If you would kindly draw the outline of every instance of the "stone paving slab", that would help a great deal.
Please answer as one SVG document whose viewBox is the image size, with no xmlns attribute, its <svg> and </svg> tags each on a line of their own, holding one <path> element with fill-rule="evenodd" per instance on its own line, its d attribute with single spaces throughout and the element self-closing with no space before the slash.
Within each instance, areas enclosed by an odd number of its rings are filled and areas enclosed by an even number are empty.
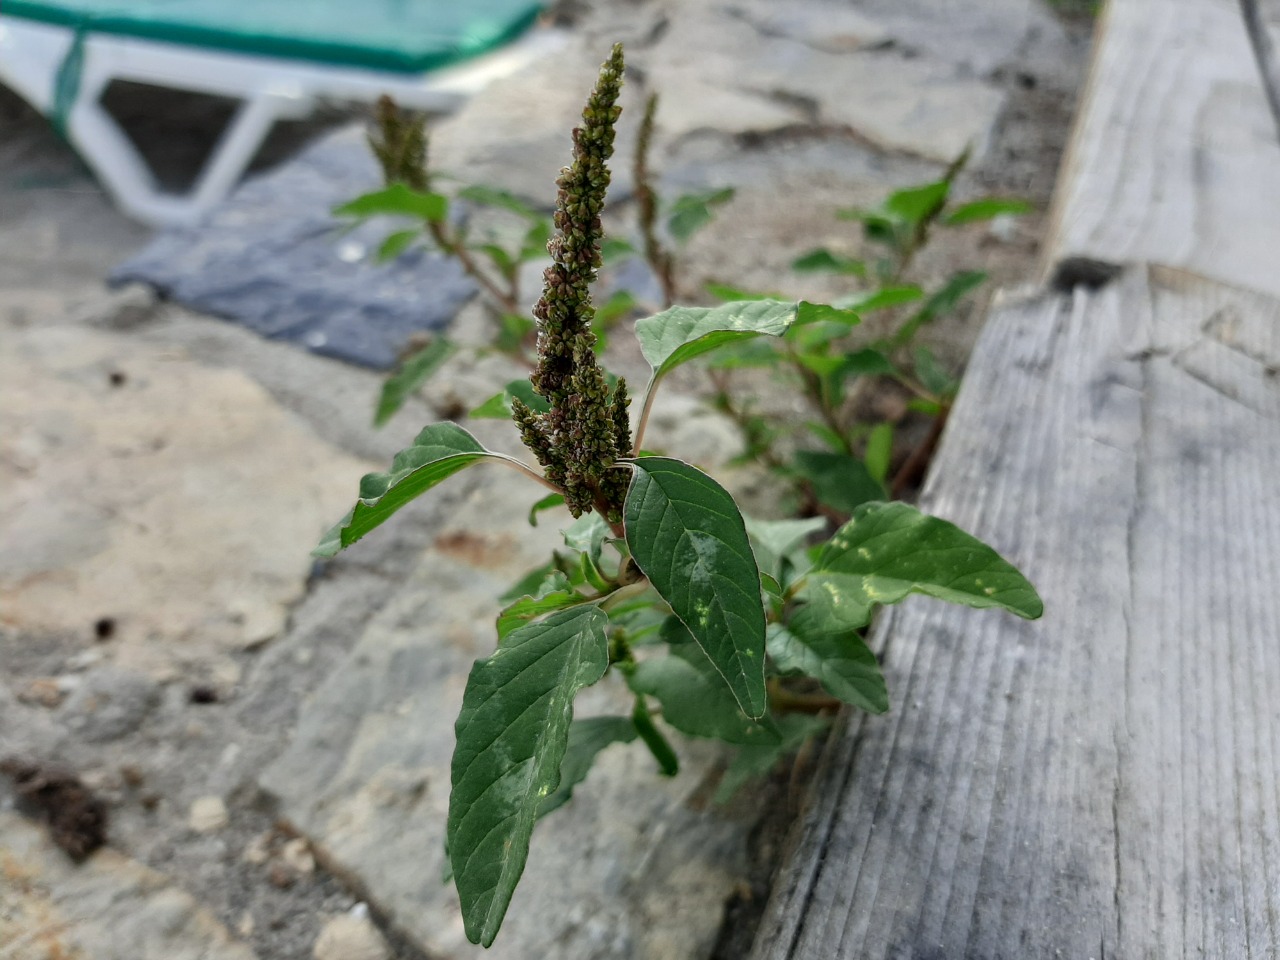
<svg viewBox="0 0 1280 960">
<path fill-rule="evenodd" d="M 375 368 L 390 368 L 406 340 L 415 333 L 440 329 L 477 290 L 456 262 L 417 248 L 387 263 L 376 263 L 374 255 L 384 238 L 400 225 L 383 218 L 355 226 L 330 214 L 333 207 L 380 186 L 381 177 L 358 125 L 323 138 L 277 169 L 249 179 L 200 226 L 163 231 L 150 245 L 112 272 L 113 283 L 148 283 L 164 296 L 205 313 L 233 320 L 268 337 L 293 341 L 320 354 Z"/>
<path fill-rule="evenodd" d="M 256 960 L 256 955 L 170 879 L 110 849 L 102 849 L 78 867 L 46 837 L 45 832 L 17 814 L 0 809 L 0 955 L 6 960 Z"/>
<path fill-rule="evenodd" d="M 280 409 L 263 388 L 237 370 L 205 366 L 184 351 L 152 345 L 121 335 L 62 325 L 0 330 L 0 403 L 7 425 L 0 440 L 0 538 L 7 546 L 0 560 L 0 622 L 11 629 L 64 633 L 110 641 L 116 664 L 166 679 L 199 661 L 234 671 L 233 653 L 264 642 L 282 631 L 289 606 L 303 595 L 311 564 L 306 547 L 347 505 L 358 478 L 370 466 L 317 438 L 301 420 Z"/>
</svg>

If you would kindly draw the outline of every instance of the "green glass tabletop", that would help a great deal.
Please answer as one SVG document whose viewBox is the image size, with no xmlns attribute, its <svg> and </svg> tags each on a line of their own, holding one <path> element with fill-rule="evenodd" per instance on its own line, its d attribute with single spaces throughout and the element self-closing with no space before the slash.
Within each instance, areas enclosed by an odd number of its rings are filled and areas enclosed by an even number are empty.
<svg viewBox="0 0 1280 960">
<path fill-rule="evenodd" d="M 70 27 L 86 33 L 106 33 L 234 51 L 403 72 L 425 72 L 483 53 L 508 41 L 531 25 L 544 3 L 536 0 L 267 0 L 44 0 L 0 0 L 0 14 Z"/>
</svg>

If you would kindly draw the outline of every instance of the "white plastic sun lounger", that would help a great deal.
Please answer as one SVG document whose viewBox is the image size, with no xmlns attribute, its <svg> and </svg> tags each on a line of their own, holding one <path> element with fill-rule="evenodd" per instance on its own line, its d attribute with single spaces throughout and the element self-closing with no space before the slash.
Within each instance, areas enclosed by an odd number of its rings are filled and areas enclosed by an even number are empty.
<svg viewBox="0 0 1280 960">
<path fill-rule="evenodd" d="M 541 11 L 541 0 L 181 0 L 0 0 L 0 80 L 53 122 L 125 212 L 148 223 L 166 225 L 195 223 L 234 187 L 277 120 L 307 116 L 319 100 L 371 102 L 386 92 L 407 107 L 429 110 L 447 110 L 492 79 L 512 71 L 556 42 L 546 31 L 525 32 Z M 102 105 L 102 93 L 116 79 L 235 99 L 241 104 L 188 194 L 164 194 L 140 153 Z"/>
</svg>

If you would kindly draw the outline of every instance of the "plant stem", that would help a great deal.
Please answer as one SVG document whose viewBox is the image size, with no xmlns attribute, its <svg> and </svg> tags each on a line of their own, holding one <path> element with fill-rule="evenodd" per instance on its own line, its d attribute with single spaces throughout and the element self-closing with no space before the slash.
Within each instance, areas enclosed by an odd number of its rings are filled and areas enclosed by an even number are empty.
<svg viewBox="0 0 1280 960">
<path fill-rule="evenodd" d="M 945 427 L 951 407 L 947 404 L 935 417 L 928 434 L 912 452 L 902 466 L 893 477 L 890 488 L 891 499 L 898 500 L 907 488 L 922 477 Z"/>
<path fill-rule="evenodd" d="M 817 714 L 830 711 L 837 711 L 842 705 L 841 701 L 827 694 L 800 694 L 786 690 L 775 677 L 768 681 L 768 695 L 771 708 L 777 711 L 785 712 Z"/>
<path fill-rule="evenodd" d="M 655 224 L 657 209 L 657 198 L 652 186 L 647 162 L 659 95 L 655 93 L 649 96 L 638 135 L 633 168 L 634 189 L 638 207 L 638 220 L 642 235 L 645 259 L 657 278 L 663 293 L 664 307 L 672 306 L 676 297 L 673 273 L 673 259 L 671 253 L 662 247 L 656 235 Z"/>
<path fill-rule="evenodd" d="M 481 287 L 497 304 L 503 312 L 517 314 L 521 312 L 517 292 L 514 288 L 507 291 L 498 286 L 476 262 L 460 238 L 450 233 L 445 223 L 428 222 L 428 229 L 432 237 L 443 252 L 455 257 L 468 275 L 478 283 Z"/>
<path fill-rule="evenodd" d="M 521 461 L 508 455 L 489 451 L 487 455 L 510 467 L 516 469 L 555 493 L 563 495 L 564 491 L 537 472 Z"/>
</svg>

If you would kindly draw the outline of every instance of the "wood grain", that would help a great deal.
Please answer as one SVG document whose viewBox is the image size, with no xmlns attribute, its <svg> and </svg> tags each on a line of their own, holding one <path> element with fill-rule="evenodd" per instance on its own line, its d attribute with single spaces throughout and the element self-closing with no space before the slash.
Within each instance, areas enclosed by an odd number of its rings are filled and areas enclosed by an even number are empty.
<svg viewBox="0 0 1280 960">
<path fill-rule="evenodd" d="M 1148 262 L 1186 268 L 1211 279 L 1280 296 L 1280 142 L 1238 0 L 1111 0 L 1098 24 L 1094 59 L 1059 182 L 1045 256 L 1046 277 L 1055 273 L 1063 262 L 1080 257 L 1120 265 Z M 1261 0 L 1268 23 L 1274 14 L 1274 0 Z"/>
<path fill-rule="evenodd" d="M 990 541 L 1022 567 L 1044 595 L 1047 615 L 1038 623 L 915 600 L 883 618 L 877 630 L 894 706 L 886 717 L 855 717 L 832 740 L 796 845 L 775 889 L 753 956 L 756 960 L 1074 958 L 1258 958 L 1280 956 L 1280 591 L 1280 348 L 1280 308 L 1274 300 L 1173 271 L 1138 267 L 1104 288 L 1005 304 L 995 311 L 978 346 L 923 504 Z"/>
</svg>

